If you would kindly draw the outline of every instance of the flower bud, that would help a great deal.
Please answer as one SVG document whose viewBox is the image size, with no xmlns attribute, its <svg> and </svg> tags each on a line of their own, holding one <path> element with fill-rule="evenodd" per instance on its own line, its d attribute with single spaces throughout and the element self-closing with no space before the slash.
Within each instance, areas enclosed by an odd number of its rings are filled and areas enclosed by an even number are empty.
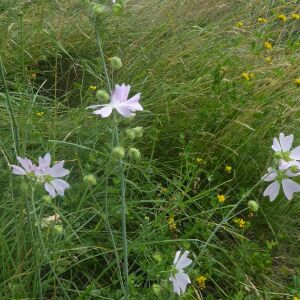
<svg viewBox="0 0 300 300">
<path fill-rule="evenodd" d="M 143 135 L 143 131 L 145 130 L 141 127 L 137 127 L 133 128 L 133 129 L 135 133 L 137 138 L 141 138 Z"/>
<path fill-rule="evenodd" d="M 128 153 L 129 157 L 135 160 L 136 160 L 140 159 L 141 155 L 139 150 L 136 148 L 130 147 Z"/>
<path fill-rule="evenodd" d="M 278 159 L 282 159 L 283 157 L 281 152 L 275 152 L 274 155 L 275 158 Z"/>
<path fill-rule="evenodd" d="M 83 177 L 83 181 L 89 185 L 96 185 L 97 183 L 97 179 L 95 175 L 93 174 L 89 174 Z"/>
<path fill-rule="evenodd" d="M 125 154 L 125 151 L 123 147 L 121 146 L 116 146 L 118 147 L 113 148 L 112 152 L 113 156 L 120 159 L 124 158 Z"/>
<path fill-rule="evenodd" d="M 117 3 L 113 5 L 112 10 L 112 11 L 115 16 L 119 16 L 123 13 L 124 9 L 124 7 L 119 3 Z"/>
<path fill-rule="evenodd" d="M 53 228 L 55 233 L 59 234 L 59 235 L 63 234 L 63 226 L 61 225 L 55 225 Z"/>
<path fill-rule="evenodd" d="M 250 200 L 248 203 L 248 206 L 251 211 L 256 212 L 257 212 L 259 208 L 259 204 L 255 201 L 254 200 Z"/>
<path fill-rule="evenodd" d="M 126 135 L 127 135 L 129 139 L 133 140 L 137 137 L 136 136 L 135 130 L 131 129 L 127 129 L 126 131 Z"/>
<path fill-rule="evenodd" d="M 23 180 L 20 186 L 20 189 L 25 195 L 28 191 L 28 184 L 24 181 Z"/>
<path fill-rule="evenodd" d="M 290 167 L 290 170 L 295 173 L 298 172 L 299 172 L 299 170 L 298 166 L 294 165 Z"/>
<path fill-rule="evenodd" d="M 162 261 L 162 257 L 160 253 L 159 252 L 155 252 L 153 255 L 153 258 L 159 263 L 163 262 Z"/>
<path fill-rule="evenodd" d="M 162 290 L 161 286 L 157 284 L 153 284 L 152 287 L 154 293 L 159 299 L 162 295 Z"/>
<path fill-rule="evenodd" d="M 44 195 L 42 198 L 43 202 L 46 204 L 51 205 L 52 203 L 52 197 L 49 195 Z"/>
<path fill-rule="evenodd" d="M 110 59 L 111 65 L 114 70 L 118 70 L 122 68 L 122 62 L 120 58 L 115 56 L 116 57 L 113 57 Z"/>
<path fill-rule="evenodd" d="M 105 6 L 101 5 L 102 4 L 98 4 L 94 6 L 93 5 L 93 10 L 94 14 L 95 14 L 99 16 L 103 16 L 101 15 L 105 14 L 106 11 Z"/>
<path fill-rule="evenodd" d="M 110 98 L 110 95 L 104 90 L 97 90 L 96 95 L 97 100 L 104 102 L 108 102 Z"/>
</svg>

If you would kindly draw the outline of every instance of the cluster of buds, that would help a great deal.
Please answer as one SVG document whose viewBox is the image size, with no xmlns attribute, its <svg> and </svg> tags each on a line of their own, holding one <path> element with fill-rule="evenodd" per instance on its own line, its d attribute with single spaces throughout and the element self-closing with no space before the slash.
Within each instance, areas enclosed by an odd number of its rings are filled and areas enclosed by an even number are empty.
<svg viewBox="0 0 300 300">
<path fill-rule="evenodd" d="M 293 198 L 294 193 L 300 192 L 300 185 L 294 181 L 290 179 L 296 177 L 300 175 L 300 145 L 292 150 L 292 144 L 294 139 L 293 135 L 286 136 L 282 133 L 280 133 L 279 138 L 280 139 L 274 138 L 272 148 L 275 152 L 274 155 L 276 164 L 275 168 L 268 168 L 268 173 L 263 176 L 262 179 L 263 181 L 272 182 L 266 189 L 263 194 L 265 196 L 269 196 L 270 201 L 273 201 L 279 194 L 281 185 L 282 185 L 283 191 L 287 199 L 290 200 Z"/>
<path fill-rule="evenodd" d="M 94 15 L 97 16 L 101 17 L 105 15 L 110 11 L 109 7 L 103 4 L 99 4 L 92 2 L 84 1 L 88 3 L 85 3 L 91 5 L 92 9 Z M 125 0 L 112 0 L 112 12 L 115 16 L 119 16 L 122 15 L 125 9 Z"/>
</svg>

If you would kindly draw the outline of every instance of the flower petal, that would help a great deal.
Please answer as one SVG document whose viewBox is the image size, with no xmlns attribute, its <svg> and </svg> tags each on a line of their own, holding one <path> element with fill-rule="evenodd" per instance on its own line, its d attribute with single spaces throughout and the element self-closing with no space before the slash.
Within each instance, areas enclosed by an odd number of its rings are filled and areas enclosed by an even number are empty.
<svg viewBox="0 0 300 300">
<path fill-rule="evenodd" d="M 17 159 L 22 166 L 26 172 L 26 173 L 30 173 L 33 169 L 33 166 L 32 161 L 26 158 L 24 159 L 20 157 L 17 156 Z"/>
<path fill-rule="evenodd" d="M 181 252 L 180 250 L 176 252 L 175 257 L 173 261 L 173 262 L 174 267 L 177 263 L 179 259 Z"/>
<path fill-rule="evenodd" d="M 300 160 L 300 146 L 299 146 L 295 148 L 291 151 L 290 155 L 290 159 L 291 158 L 295 160 Z"/>
<path fill-rule="evenodd" d="M 99 110 L 94 111 L 93 114 L 100 115 L 101 115 L 102 118 L 105 118 L 109 116 L 112 112 L 113 107 L 109 105 L 106 106 Z"/>
<path fill-rule="evenodd" d="M 288 200 L 291 200 L 293 198 L 293 194 L 297 192 L 300 192 L 300 186 L 299 184 L 295 182 L 290 179 L 283 179 L 282 182 L 283 189 L 284 193 Z"/>
<path fill-rule="evenodd" d="M 125 117 L 129 117 L 134 115 L 135 114 L 131 112 L 130 106 L 129 106 L 125 104 L 121 104 L 119 105 L 118 105 L 115 107 L 118 112 L 123 116 Z"/>
<path fill-rule="evenodd" d="M 282 133 L 280 133 L 279 138 L 280 144 L 283 152 L 286 152 L 290 150 L 293 142 L 294 137 L 293 134 L 292 134 L 288 136 L 284 136 L 284 134 Z"/>
<path fill-rule="evenodd" d="M 45 158 L 39 157 L 39 168 L 45 169 L 46 168 L 50 167 L 51 160 L 51 156 L 50 153 L 48 153 L 43 157 Z"/>
<path fill-rule="evenodd" d="M 64 196 L 64 190 L 70 187 L 70 186 L 66 181 L 59 179 L 53 179 L 52 181 L 51 179 L 51 184 L 55 189 L 59 195 Z"/>
<path fill-rule="evenodd" d="M 269 185 L 266 189 L 263 194 L 263 196 L 269 196 L 270 201 L 272 201 L 277 197 L 279 193 L 280 185 L 278 181 L 275 181 Z"/>
<path fill-rule="evenodd" d="M 192 263 L 192 260 L 187 257 L 189 255 L 189 251 L 185 251 L 181 257 L 179 259 L 176 265 L 176 269 L 180 270 L 183 269 L 188 266 Z"/>
<path fill-rule="evenodd" d="M 12 173 L 16 175 L 25 175 L 27 174 L 25 170 L 24 169 L 20 167 L 15 165 L 11 165 L 12 169 Z"/>
<path fill-rule="evenodd" d="M 54 197 L 56 196 L 56 192 L 53 186 L 50 184 L 46 182 L 44 185 L 45 190 L 48 192 L 50 196 Z"/>
<path fill-rule="evenodd" d="M 282 150 L 279 142 L 277 138 L 274 138 L 273 141 L 272 149 L 276 152 L 281 152 Z"/>
<path fill-rule="evenodd" d="M 122 84 L 121 86 L 117 85 L 116 84 L 115 89 L 112 93 L 111 98 L 111 103 L 115 105 L 115 104 L 119 104 L 119 103 L 127 101 L 131 86 L 129 85 Z"/>
<path fill-rule="evenodd" d="M 169 280 L 173 283 L 173 292 L 178 295 L 182 294 L 181 293 L 180 287 L 178 283 L 178 282 L 175 277 L 171 276 L 170 276 Z"/>
<path fill-rule="evenodd" d="M 268 173 L 263 176 L 262 179 L 262 180 L 267 182 L 274 181 L 276 179 L 277 175 L 277 171 L 271 168 L 268 168 Z"/>
<path fill-rule="evenodd" d="M 186 287 L 190 282 L 191 284 L 191 282 L 188 275 L 186 273 L 182 272 L 178 272 L 175 276 L 175 277 L 177 281 L 177 286 L 178 284 L 180 288 L 183 294 L 184 292 L 185 294 Z"/>
<path fill-rule="evenodd" d="M 48 169 L 47 172 L 47 173 L 53 177 L 62 177 L 67 175 L 68 173 L 69 175 L 69 170 L 63 168 L 64 161 L 61 161 L 59 162 L 52 166 L 54 167 Z"/>
</svg>

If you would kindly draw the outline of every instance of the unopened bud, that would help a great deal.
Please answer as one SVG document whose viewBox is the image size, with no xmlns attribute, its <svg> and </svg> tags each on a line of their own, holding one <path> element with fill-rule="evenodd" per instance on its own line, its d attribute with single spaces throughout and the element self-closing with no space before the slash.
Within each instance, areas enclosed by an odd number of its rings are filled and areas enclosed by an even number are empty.
<svg viewBox="0 0 300 300">
<path fill-rule="evenodd" d="M 153 255 L 153 258 L 159 263 L 162 261 L 162 257 L 160 253 L 159 252 L 155 252 Z"/>
<path fill-rule="evenodd" d="M 63 232 L 63 226 L 61 225 L 55 225 L 53 228 L 55 233 L 60 234 L 64 233 Z"/>
<path fill-rule="evenodd" d="M 49 195 L 44 195 L 42 198 L 43 202 L 46 204 L 51 205 L 52 203 L 52 197 Z"/>
<path fill-rule="evenodd" d="M 120 159 L 124 158 L 125 154 L 125 151 L 123 147 L 122 146 L 118 146 L 114 148 L 113 147 L 112 153 L 114 157 L 115 155 L 115 157 Z"/>
<path fill-rule="evenodd" d="M 96 98 L 100 101 L 104 102 L 108 102 L 110 98 L 110 95 L 104 90 L 98 90 L 96 93 Z"/>
<path fill-rule="evenodd" d="M 117 3 L 113 5 L 112 10 L 112 11 L 115 16 L 119 16 L 123 13 L 124 9 L 124 7 L 119 3 Z"/>
<path fill-rule="evenodd" d="M 275 152 L 274 155 L 275 158 L 278 159 L 282 159 L 283 157 L 282 152 Z"/>
<path fill-rule="evenodd" d="M 140 159 L 141 155 L 139 150 L 136 148 L 131 147 L 130 149 L 129 147 L 128 153 L 129 157 L 136 160 Z"/>
<path fill-rule="evenodd" d="M 257 212 L 259 208 L 259 204 L 255 201 L 254 200 L 250 200 L 248 203 L 248 206 L 251 211 L 256 212 Z"/>
<path fill-rule="evenodd" d="M 120 58 L 115 56 L 116 57 L 113 57 L 110 59 L 111 65 L 114 70 L 118 70 L 122 68 L 122 62 Z"/>
<path fill-rule="evenodd" d="M 101 16 L 105 14 L 106 10 L 105 6 L 101 5 L 102 4 L 98 4 L 94 6 L 93 7 L 93 11 L 96 15 Z"/>
<path fill-rule="evenodd" d="M 299 172 L 299 167 L 295 165 L 294 165 L 290 167 L 290 170 L 295 173 L 298 172 Z"/>
<path fill-rule="evenodd" d="M 162 290 L 161 286 L 157 284 L 153 284 L 152 287 L 154 293 L 159 299 L 162 295 Z"/>
<path fill-rule="evenodd" d="M 128 137 L 129 138 L 132 140 L 134 140 L 136 136 L 136 134 L 134 130 L 132 129 L 127 129 L 126 132 L 126 134 Z"/>
<path fill-rule="evenodd" d="M 93 174 L 89 174 L 85 176 L 84 175 L 83 180 L 84 182 L 90 185 L 96 185 L 97 183 L 97 179 L 95 175 Z"/>
<path fill-rule="evenodd" d="M 143 135 L 143 131 L 145 130 L 141 127 L 137 127 L 133 128 L 133 129 L 135 133 L 137 138 L 141 138 Z"/>
</svg>

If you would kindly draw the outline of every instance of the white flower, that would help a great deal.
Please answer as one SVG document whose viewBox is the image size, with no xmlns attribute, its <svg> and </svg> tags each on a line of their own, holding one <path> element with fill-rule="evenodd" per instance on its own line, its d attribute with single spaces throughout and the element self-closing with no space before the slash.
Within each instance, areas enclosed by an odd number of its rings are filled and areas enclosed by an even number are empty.
<svg viewBox="0 0 300 300">
<path fill-rule="evenodd" d="M 26 158 L 22 158 L 17 156 L 17 160 L 18 160 L 22 167 L 15 165 L 11 165 L 12 169 L 12 173 L 16 175 L 27 175 L 35 173 L 36 167 L 32 162 L 32 161 Z"/>
<path fill-rule="evenodd" d="M 290 177 L 295 177 L 300 175 L 300 172 L 296 173 L 295 173 L 290 170 L 282 170 L 276 171 L 276 170 L 272 168 L 268 168 L 268 173 L 263 176 L 262 180 L 269 182 L 273 181 L 266 189 L 263 194 L 263 196 L 269 196 L 270 201 L 272 201 L 278 196 L 280 189 L 280 182 L 282 185 L 283 191 L 288 200 L 290 200 L 293 198 L 293 194 L 297 192 L 300 192 L 300 185 L 289 178 Z"/>
<path fill-rule="evenodd" d="M 279 158 L 280 158 L 279 163 L 280 163 L 279 168 L 282 170 L 288 169 L 291 166 L 296 166 L 300 169 L 300 162 L 297 161 L 300 160 L 300 146 L 297 147 L 291 150 L 292 145 L 294 138 L 293 134 L 286 136 L 282 133 L 280 133 L 279 137 L 279 141 L 277 138 L 274 138 L 272 148 L 276 153 L 275 155 Z"/>
<path fill-rule="evenodd" d="M 93 105 L 86 108 L 89 109 L 96 109 L 92 114 L 100 115 L 103 119 L 111 115 L 113 109 L 116 109 L 122 116 L 127 117 L 134 116 L 136 111 L 142 111 L 143 107 L 139 103 L 140 97 L 140 93 L 136 94 L 136 95 L 129 99 L 128 98 L 129 93 L 130 89 L 130 85 L 121 84 L 121 86 L 117 85 L 115 86 L 115 90 L 112 91 L 111 97 L 111 101 L 109 104 L 97 105 Z M 103 107 L 100 109 L 97 108 Z"/>
<path fill-rule="evenodd" d="M 182 293 L 184 293 L 188 284 L 191 283 L 189 276 L 185 273 L 183 269 L 190 265 L 192 262 L 192 260 L 188 258 L 189 251 L 185 251 L 181 257 L 180 258 L 181 251 L 177 251 L 173 262 L 174 273 L 169 277 L 169 279 L 173 284 L 173 292 L 179 295 Z"/>
</svg>

